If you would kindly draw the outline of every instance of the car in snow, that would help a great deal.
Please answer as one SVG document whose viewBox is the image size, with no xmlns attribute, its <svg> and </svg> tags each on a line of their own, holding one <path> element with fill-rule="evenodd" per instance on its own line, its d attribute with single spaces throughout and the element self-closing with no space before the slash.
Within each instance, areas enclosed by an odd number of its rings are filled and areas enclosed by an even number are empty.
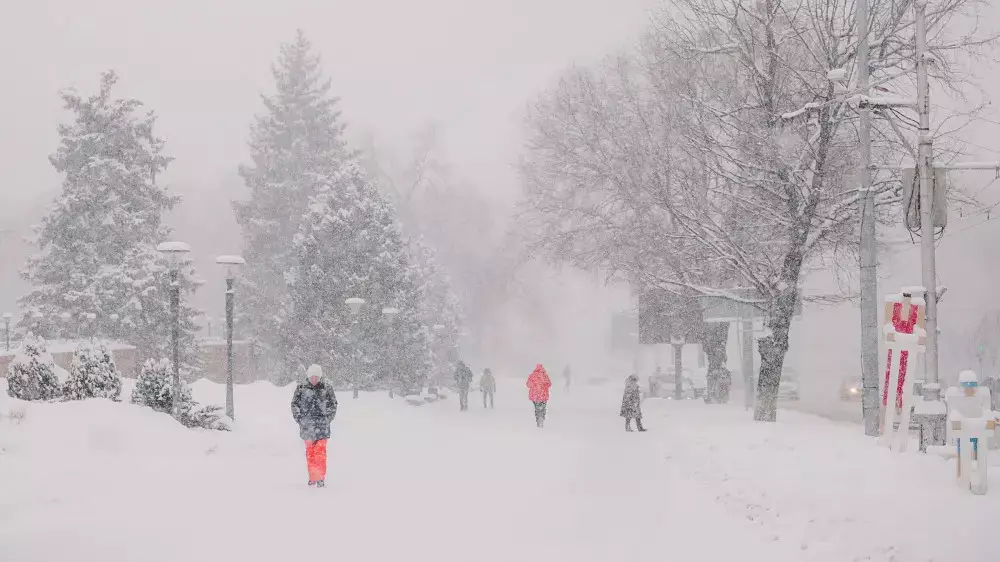
<svg viewBox="0 0 1000 562">
<path fill-rule="evenodd" d="M 648 396 L 652 397 L 661 398 L 674 399 L 675 395 L 675 388 L 676 380 L 674 376 L 673 369 L 656 373 L 649 377 L 648 386 Z M 682 369 L 681 377 L 682 391 L 682 399 L 695 399 L 700 397 L 704 390 L 696 388 L 689 369 Z"/>
<path fill-rule="evenodd" d="M 840 400 L 849 402 L 854 401 L 860 401 L 862 392 L 861 391 L 862 387 L 861 380 L 857 377 L 852 376 L 850 377 L 845 377 L 841 382 L 839 392 Z"/>
<path fill-rule="evenodd" d="M 779 383 L 778 396 L 778 400 L 787 401 L 798 401 L 800 397 L 799 393 L 798 374 L 786 367 L 781 376 Z"/>
</svg>

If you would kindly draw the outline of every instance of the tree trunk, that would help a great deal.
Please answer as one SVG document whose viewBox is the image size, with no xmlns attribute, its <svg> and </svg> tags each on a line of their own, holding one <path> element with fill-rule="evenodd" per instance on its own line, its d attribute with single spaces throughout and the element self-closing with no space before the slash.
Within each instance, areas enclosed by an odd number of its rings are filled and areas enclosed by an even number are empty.
<svg viewBox="0 0 1000 562">
<path fill-rule="evenodd" d="M 786 283 L 787 288 L 780 292 L 769 315 L 769 324 L 772 334 L 757 341 L 761 362 L 757 391 L 757 398 L 754 409 L 754 420 L 776 422 L 777 400 L 784 358 L 787 351 L 790 325 L 795 308 L 797 282 Z"/>
<path fill-rule="evenodd" d="M 707 375 L 706 403 L 728 403 L 728 394 L 727 389 L 731 380 L 731 376 L 726 366 L 727 362 L 727 347 L 730 323 L 703 323 L 701 343 L 708 360 Z"/>
</svg>

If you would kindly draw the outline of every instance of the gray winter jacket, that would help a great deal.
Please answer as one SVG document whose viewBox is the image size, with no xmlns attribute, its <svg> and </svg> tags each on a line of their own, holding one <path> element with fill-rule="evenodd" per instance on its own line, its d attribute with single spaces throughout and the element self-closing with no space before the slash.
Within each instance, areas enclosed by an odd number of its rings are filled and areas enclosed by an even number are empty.
<svg viewBox="0 0 1000 562">
<path fill-rule="evenodd" d="M 291 404 L 291 410 L 293 417 L 300 428 L 300 436 L 302 440 L 311 441 L 330 438 L 330 424 L 336 415 L 338 403 L 333 388 L 321 379 L 318 384 L 313 385 L 307 381 L 302 382 L 296 387 Z"/>
</svg>

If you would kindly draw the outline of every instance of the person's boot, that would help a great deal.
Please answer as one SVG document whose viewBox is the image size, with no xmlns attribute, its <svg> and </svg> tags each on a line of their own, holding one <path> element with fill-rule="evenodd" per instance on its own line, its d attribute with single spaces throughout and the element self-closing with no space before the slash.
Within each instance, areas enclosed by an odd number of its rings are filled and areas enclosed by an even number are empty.
<svg viewBox="0 0 1000 562">
<path fill-rule="evenodd" d="M 317 480 L 315 484 L 317 488 L 324 488 L 325 486 L 325 480 Z"/>
<path fill-rule="evenodd" d="M 311 480 L 309 481 L 308 482 L 308 486 L 311 487 L 317 486 L 316 485 L 316 481 Z"/>
<path fill-rule="evenodd" d="M 628 418 L 626 418 L 625 430 L 628 432 L 632 432 L 633 430 L 631 426 L 631 420 Z"/>
</svg>

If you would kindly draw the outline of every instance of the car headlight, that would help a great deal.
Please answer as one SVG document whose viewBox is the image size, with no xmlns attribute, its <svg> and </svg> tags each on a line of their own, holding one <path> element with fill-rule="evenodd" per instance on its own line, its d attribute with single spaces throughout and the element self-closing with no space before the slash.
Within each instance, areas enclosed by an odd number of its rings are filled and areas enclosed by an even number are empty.
<svg viewBox="0 0 1000 562">
<path fill-rule="evenodd" d="M 858 391 L 858 389 L 853 387 L 849 389 L 849 392 L 852 394 L 856 394 Z"/>
</svg>

